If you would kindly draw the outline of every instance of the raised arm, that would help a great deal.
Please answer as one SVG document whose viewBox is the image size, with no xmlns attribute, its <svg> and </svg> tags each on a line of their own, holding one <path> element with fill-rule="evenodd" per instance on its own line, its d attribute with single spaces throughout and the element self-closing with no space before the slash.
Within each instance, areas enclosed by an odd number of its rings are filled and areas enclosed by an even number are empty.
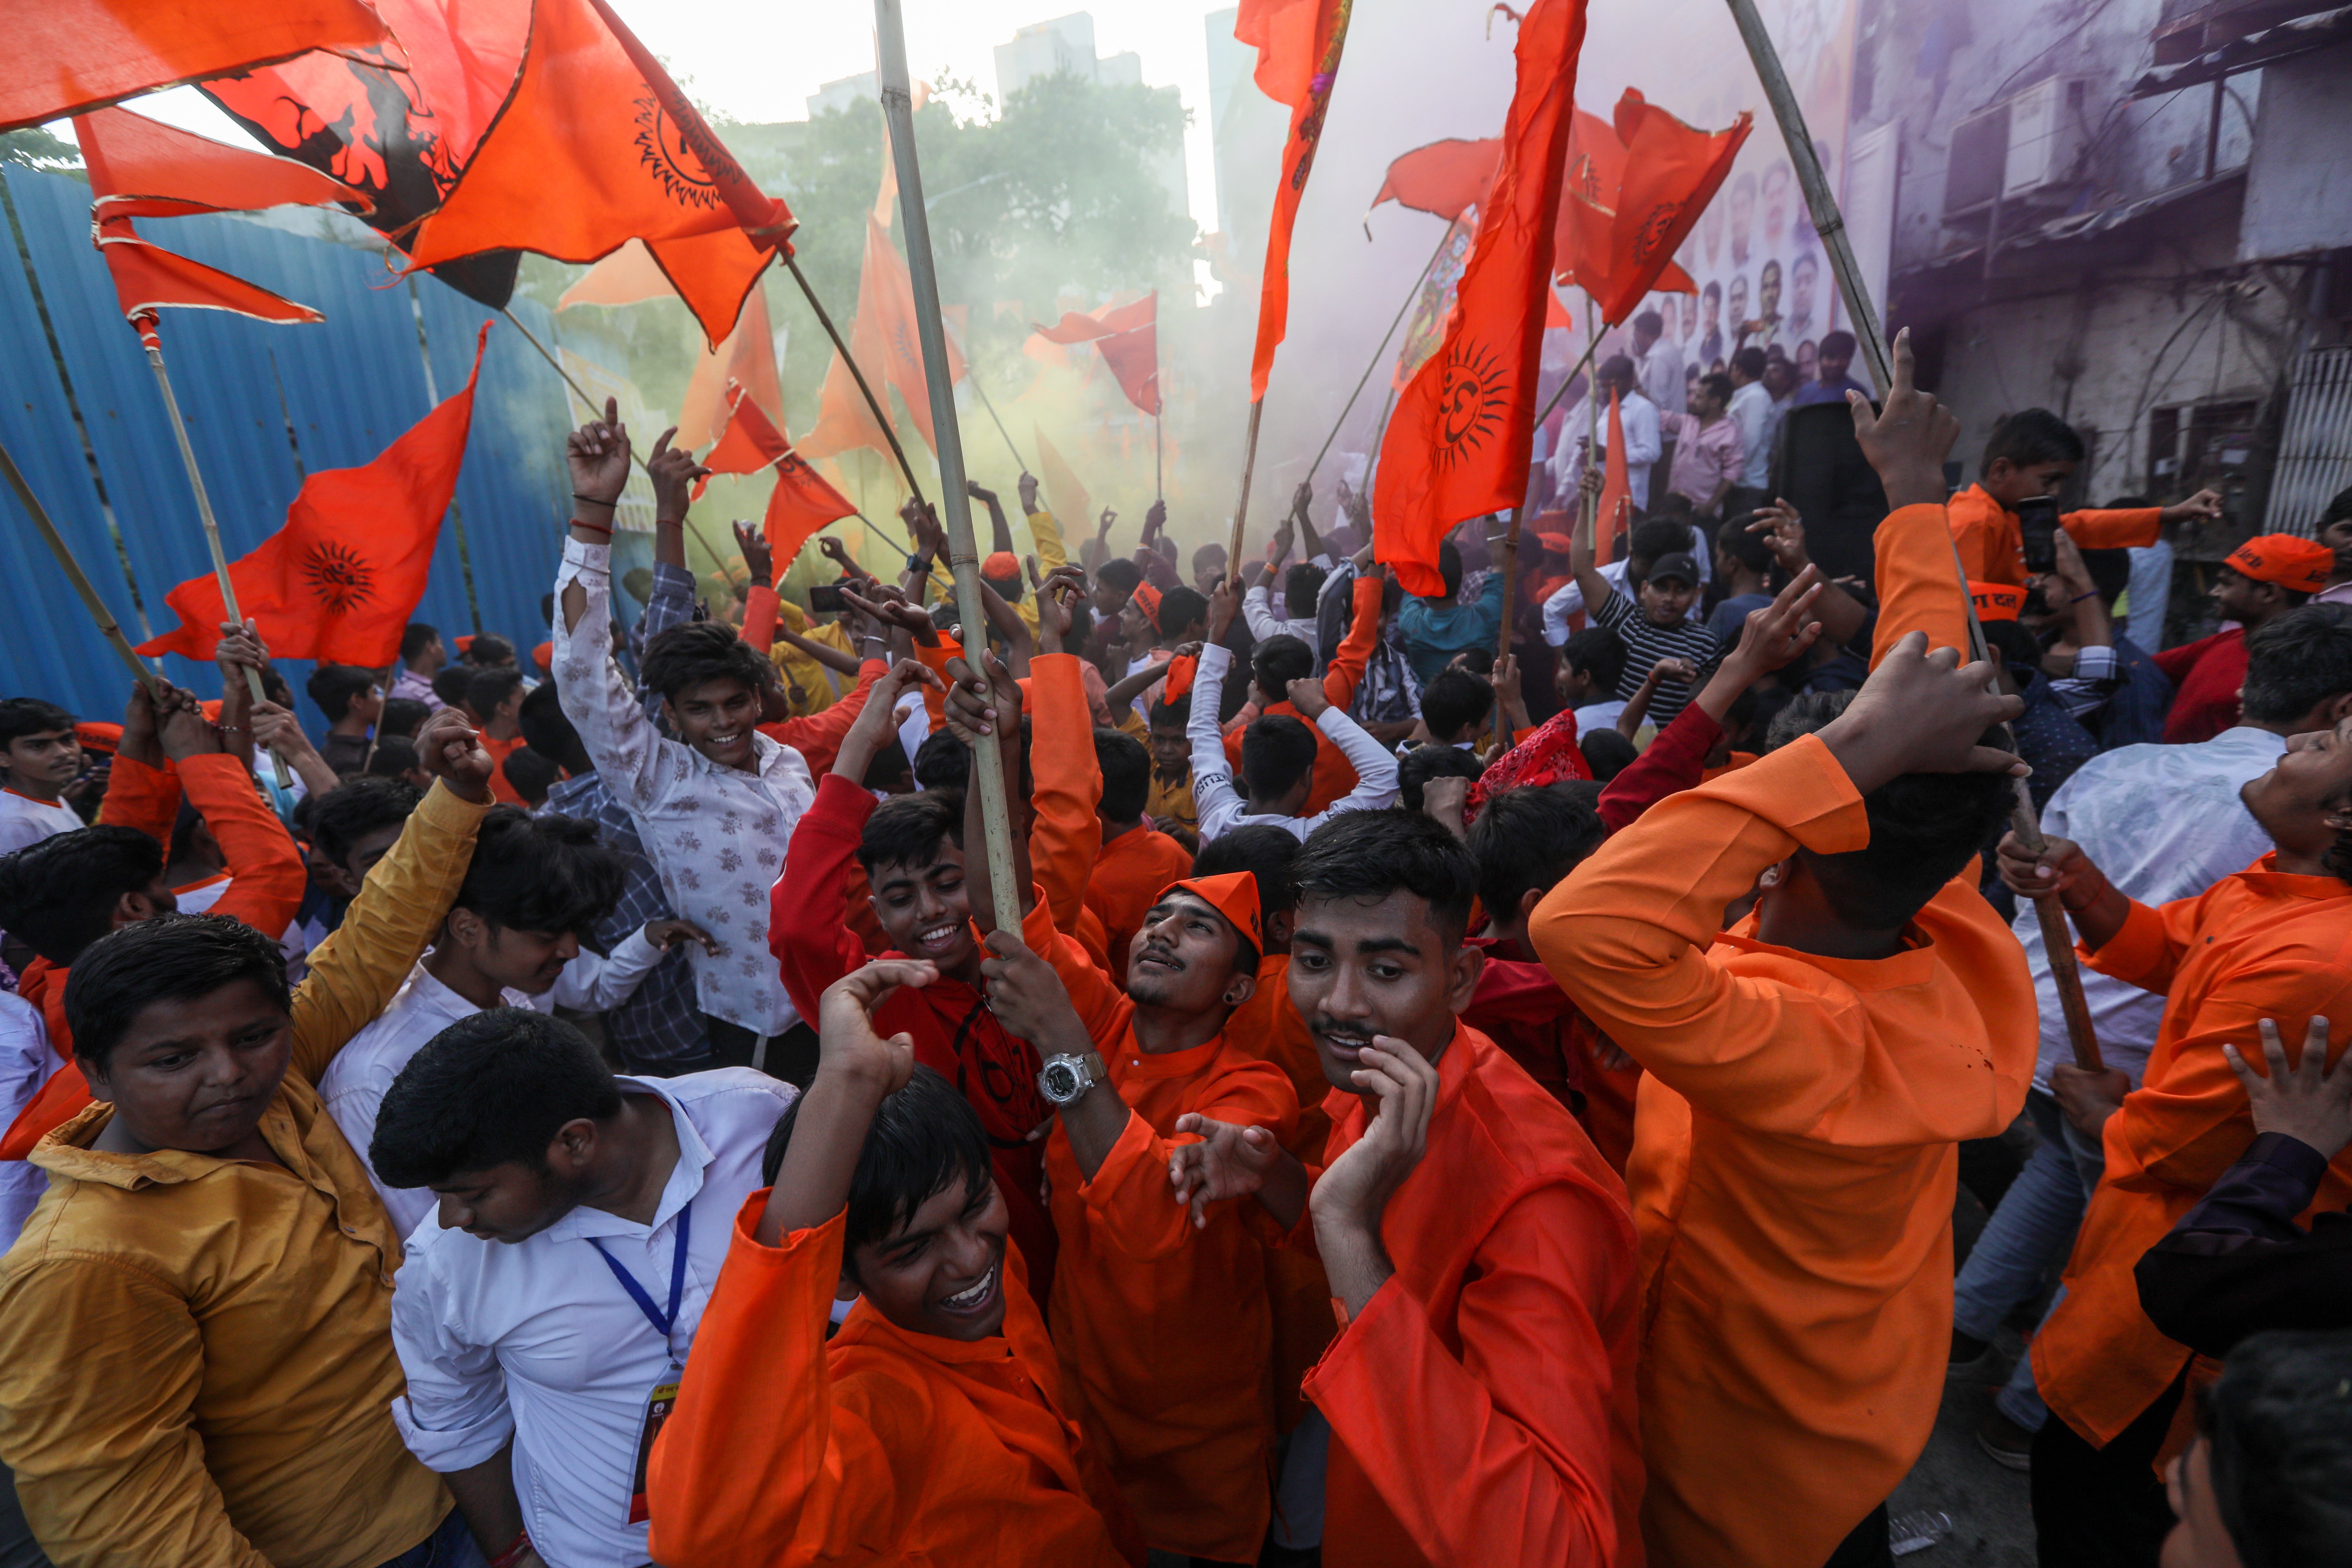
<svg viewBox="0 0 2352 1568">
<path fill-rule="evenodd" d="M 1347 758 L 1357 773 L 1357 784 L 1315 820 L 1319 822 L 1345 811 L 1380 808 L 1394 802 L 1398 790 L 1397 759 L 1391 750 L 1371 738 L 1353 718 L 1324 697 L 1321 682 L 1307 677 L 1290 683 L 1286 693 L 1303 718 L 1313 723 Z M 1196 748 L 1196 788 L 1200 770 Z"/>
<path fill-rule="evenodd" d="M 1347 634 L 1335 652 L 1322 680 L 1322 692 L 1331 704 L 1344 710 L 1351 705 L 1378 640 L 1387 568 L 1383 564 L 1366 564 L 1352 587 L 1351 617 Z"/>
</svg>

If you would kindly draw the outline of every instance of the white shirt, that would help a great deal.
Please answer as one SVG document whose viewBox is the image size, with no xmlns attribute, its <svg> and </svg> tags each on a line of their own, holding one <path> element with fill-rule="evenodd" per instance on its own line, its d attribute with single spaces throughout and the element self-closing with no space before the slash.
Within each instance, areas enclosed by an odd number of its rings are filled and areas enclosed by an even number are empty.
<svg viewBox="0 0 2352 1568">
<path fill-rule="evenodd" d="M 655 1096 L 670 1108 L 680 1150 L 650 1228 L 583 1205 L 517 1245 L 484 1241 L 428 1218 L 409 1236 L 392 1304 L 392 1333 L 408 1384 L 391 1412 L 405 1445 L 428 1468 L 449 1474 L 492 1458 L 512 1436 L 512 1479 L 526 1526 L 541 1555 L 555 1568 L 640 1568 L 648 1561 L 647 1524 L 627 1522 L 635 1453 L 649 1392 L 685 1359 L 729 1251 L 738 1208 L 761 1184 L 761 1162 L 772 1130 L 797 1091 L 754 1070 L 738 1067 L 662 1079 L 620 1077 L 625 1092 Z M 638 1309 L 591 1238 L 662 1309 L 667 1310 L 681 1215 L 691 1214 L 677 1316 L 667 1339 Z"/>
<path fill-rule="evenodd" d="M 1685 409 L 1688 397 L 1684 360 L 1680 349 L 1663 336 L 1637 363 L 1641 388 L 1656 408 L 1680 410 Z"/>
<path fill-rule="evenodd" d="M 1344 812 L 1383 807 L 1393 802 L 1398 795 L 1396 760 L 1339 706 L 1328 707 L 1316 721 L 1322 733 L 1345 754 L 1358 774 L 1358 785 L 1325 811 L 1308 818 L 1247 813 L 1245 801 L 1236 790 L 1213 700 L 1193 702 L 1188 724 L 1199 839 L 1204 844 L 1239 826 L 1264 824 L 1280 826 L 1303 840 L 1325 821 Z M 1202 648 L 1195 685 L 1213 693 L 1221 686 L 1231 665 L 1231 651 L 1214 643 Z"/>
<path fill-rule="evenodd" d="M 2286 747 L 2283 736 L 2242 724 L 2199 744 L 2136 744 L 2093 756 L 2060 786 L 2042 813 L 2044 834 L 2077 842 L 2116 889 L 2141 903 L 2157 904 L 2200 893 L 2219 879 L 2245 869 L 2273 846 L 2239 798 L 2242 787 L 2274 766 Z M 2104 1060 L 2138 1084 L 2163 1016 L 2166 997 L 2084 967 L 2081 979 Z M 2035 912 L 2022 901 L 2013 927 L 2025 949 L 2037 993 L 2042 1040 L 2035 1085 L 2047 1092 L 2053 1064 L 2072 1060 L 2071 1047 Z"/>
<path fill-rule="evenodd" d="M 1573 710 L 1580 737 L 1604 730 L 1614 730 L 1626 704 L 1623 700 L 1612 700 L 1580 707 Z"/>
<path fill-rule="evenodd" d="M 1663 451 L 1658 406 L 1638 390 L 1627 394 L 1619 403 L 1630 494 L 1635 506 L 1646 510 L 1651 501 L 1650 474 Z M 1555 468 L 1557 493 L 1572 498 L 1582 476 L 1582 447 L 1573 438 L 1562 441 L 1562 451 Z M 1601 417 L 1601 439 L 1594 447 L 1605 454 L 1607 443 L 1607 409 L 1604 402 Z M 1580 432 L 1589 429 L 1588 414 L 1571 413 L 1570 431 Z"/>
<path fill-rule="evenodd" d="M 1543 604 L 1543 620 L 1545 639 L 1553 647 L 1562 647 L 1571 634 L 1569 618 L 1586 610 L 1580 583 L 1573 575 Z M 1700 621 L 1705 586 L 1712 578 L 1711 552 L 1705 534 L 1696 525 L 1690 525 L 1688 550 L 1699 568 L 1701 593 L 1695 595 L 1685 616 L 1687 621 Z M 1610 583 L 1615 595 L 1631 602 L 1635 598 L 1628 581 L 1629 562 L 1622 558 L 1596 568 L 1600 574 Z"/>
<path fill-rule="evenodd" d="M 51 1077 L 66 1064 L 50 1047 L 39 1011 L 14 992 L 0 992 L 0 1129 L 13 1124 Z M 0 1252 L 12 1246 L 47 1186 L 47 1172 L 26 1161 L 0 1161 Z"/>
<path fill-rule="evenodd" d="M 0 854 L 9 853 L 30 846 L 56 835 L 75 830 L 86 826 L 71 807 L 61 802 L 41 802 L 10 789 L 0 788 Z"/>
<path fill-rule="evenodd" d="M 1739 483 L 1751 489 L 1767 486 L 1771 452 L 1766 431 L 1776 424 L 1770 419 L 1771 397 L 1759 382 L 1749 382 L 1735 389 L 1727 412 L 1739 427 L 1745 458 Z"/>
<path fill-rule="evenodd" d="M 695 749 L 658 734 L 611 657 L 609 631 L 610 547 L 570 540 L 556 583 L 553 668 L 563 713 L 573 722 L 599 775 L 635 821 L 674 910 L 711 934 L 719 949 L 715 956 L 695 942 L 688 951 L 701 1011 L 764 1037 L 780 1035 L 799 1020 L 768 946 L 770 898 L 791 833 L 814 797 L 814 781 L 801 753 L 755 731 L 752 771 L 716 766 Z M 562 626 L 562 596 L 575 580 L 584 589 L 588 602 L 571 632 Z"/>
<path fill-rule="evenodd" d="M 1307 645 L 1310 654 L 1317 650 L 1318 626 L 1316 616 L 1292 617 L 1275 614 L 1270 587 L 1263 584 L 1246 590 L 1242 609 L 1254 639 L 1262 642 L 1276 635 L 1287 635 L 1298 637 Z"/>
<path fill-rule="evenodd" d="M 436 1201 L 427 1189 L 390 1189 L 375 1178 L 368 1154 L 383 1098 L 404 1068 L 424 1046 L 446 1028 L 481 1010 L 429 973 L 421 958 L 386 1008 L 345 1044 L 319 1082 L 318 1089 L 329 1113 L 370 1172 L 370 1177 L 400 1234 L 406 1235 L 435 1207 Z M 509 988 L 501 992 L 503 1005 L 547 1013 L 556 1003 L 577 1011 L 602 1012 L 627 998 L 664 954 L 645 939 L 641 929 L 617 943 L 608 959 L 583 948 L 565 967 L 554 988 L 535 996 Z"/>
</svg>

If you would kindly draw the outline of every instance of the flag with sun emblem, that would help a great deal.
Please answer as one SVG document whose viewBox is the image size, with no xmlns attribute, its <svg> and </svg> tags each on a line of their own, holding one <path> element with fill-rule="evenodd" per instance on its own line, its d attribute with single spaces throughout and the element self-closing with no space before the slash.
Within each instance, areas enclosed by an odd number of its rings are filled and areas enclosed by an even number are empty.
<svg viewBox="0 0 2352 1568">
<path fill-rule="evenodd" d="M 442 518 L 451 500 L 468 435 L 477 378 L 489 322 L 483 323 L 469 381 L 363 467 L 315 472 L 304 481 L 280 530 L 229 568 L 241 610 L 275 656 L 372 668 L 388 665 L 397 658 L 402 633 L 424 594 Z M 140 647 L 142 655 L 174 652 L 209 661 L 225 616 L 217 578 L 210 572 L 172 588 L 165 601 L 182 624 Z"/>
<path fill-rule="evenodd" d="M 1445 591 L 1437 565 L 1439 545 L 1447 530 L 1465 519 L 1519 505 L 1526 492 L 1557 214 L 1565 167 L 1578 60 L 1585 29 L 1585 0 L 1535 0 L 1521 23 L 1516 49 L 1517 84 L 1501 139 L 1502 149 L 1439 347 L 1405 386 L 1381 444 L 1374 495 L 1376 557 L 1391 566 L 1408 594 L 1436 596 Z"/>
</svg>

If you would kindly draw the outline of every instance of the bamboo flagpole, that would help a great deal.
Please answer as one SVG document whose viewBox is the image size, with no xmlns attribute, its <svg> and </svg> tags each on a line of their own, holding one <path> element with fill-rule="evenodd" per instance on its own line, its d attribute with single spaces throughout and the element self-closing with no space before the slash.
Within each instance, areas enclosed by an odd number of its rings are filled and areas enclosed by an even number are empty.
<svg viewBox="0 0 2352 1568">
<path fill-rule="evenodd" d="M 941 478 L 943 522 L 948 538 L 958 614 L 966 633 L 971 661 L 978 673 L 986 647 L 986 627 L 961 445 L 912 121 L 912 101 L 900 0 L 875 0 L 881 92 L 898 181 L 903 229 Z M 976 738 L 972 767 L 981 799 L 989 883 L 999 921 L 1017 926 L 1022 905 L 1012 854 L 1011 820 L 1001 755 L 1006 727 L 1001 724 Z M 1017 725 L 1010 743 L 1019 744 Z"/>
<path fill-rule="evenodd" d="M 147 358 L 157 383 L 194 498 L 227 621 L 243 624 L 215 517 L 167 372 L 151 319 L 139 323 Z M 290 787 L 294 777 L 283 756 L 273 751 L 270 755 L 275 782 L 281 790 Z M 258 670 L 247 666 L 246 673 L 250 697 L 257 704 L 267 700 Z"/>
<path fill-rule="evenodd" d="M 79 563 L 62 536 L 5 446 L 0 446 L 0 478 L 5 478 L 108 644 L 152 697 L 161 696 L 162 683 L 155 672 L 142 662 Z"/>
<path fill-rule="evenodd" d="M 1858 342 L 1867 358 L 1882 404 L 1895 383 L 1882 325 L 1853 252 L 1852 245 L 1798 101 L 1753 0 L 1727 0 L 1779 124 Z M 2032 899 L 2065 1017 L 2075 1065 L 2086 1071 L 2099 1071 L 2104 1064 L 2084 994 L 2065 912 L 2053 893 Z M 2045 844 L 2026 781 L 2015 779 L 2011 826 L 2024 848 L 2038 856 Z M 1986 659 L 1987 647 L 1956 550 L 1952 562 L 1968 620 L 1972 659 Z"/>
<path fill-rule="evenodd" d="M 1231 527 L 1227 556 L 1227 571 L 1237 584 L 1241 578 L 1241 552 L 1245 531 L 1246 512 L 1258 441 L 1263 407 L 1263 399 L 1252 402 L 1246 431 L 1240 494 Z"/>
</svg>

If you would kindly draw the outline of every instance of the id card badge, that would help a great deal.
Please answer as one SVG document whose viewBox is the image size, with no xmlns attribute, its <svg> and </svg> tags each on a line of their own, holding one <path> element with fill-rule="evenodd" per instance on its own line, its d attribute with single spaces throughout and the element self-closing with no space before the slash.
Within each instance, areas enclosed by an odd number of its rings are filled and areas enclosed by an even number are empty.
<svg viewBox="0 0 2352 1568">
<path fill-rule="evenodd" d="M 633 1468 L 632 1489 L 627 1521 L 633 1523 L 648 1521 L 647 1476 L 650 1454 L 656 1437 L 674 1408 L 681 1384 L 683 1368 L 673 1363 L 647 1396 Z"/>
</svg>

